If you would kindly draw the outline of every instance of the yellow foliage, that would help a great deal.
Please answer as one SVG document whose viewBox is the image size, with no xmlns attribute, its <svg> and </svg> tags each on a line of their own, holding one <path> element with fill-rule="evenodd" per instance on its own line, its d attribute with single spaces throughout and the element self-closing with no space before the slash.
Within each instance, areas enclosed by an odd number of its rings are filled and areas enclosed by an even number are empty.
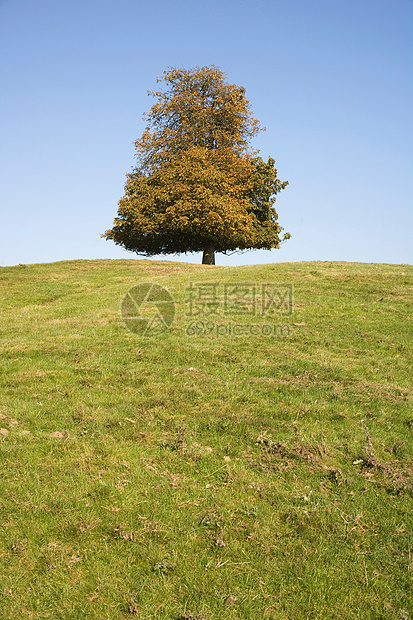
<svg viewBox="0 0 413 620">
<path fill-rule="evenodd" d="M 158 99 L 145 117 L 147 126 L 142 136 L 135 143 L 138 166 L 127 177 L 124 197 L 120 200 L 118 214 L 113 227 L 103 235 L 130 250 L 149 255 L 203 250 L 207 249 L 221 252 L 238 249 L 279 247 L 280 228 L 273 205 L 275 194 L 288 184 L 278 181 L 274 161 L 270 158 L 266 164 L 254 151 L 249 150 L 249 141 L 260 131 L 259 122 L 253 118 L 244 88 L 229 84 L 224 73 L 217 67 L 212 66 L 187 70 L 171 68 L 164 72 L 163 80 L 168 89 L 149 93 Z"/>
</svg>

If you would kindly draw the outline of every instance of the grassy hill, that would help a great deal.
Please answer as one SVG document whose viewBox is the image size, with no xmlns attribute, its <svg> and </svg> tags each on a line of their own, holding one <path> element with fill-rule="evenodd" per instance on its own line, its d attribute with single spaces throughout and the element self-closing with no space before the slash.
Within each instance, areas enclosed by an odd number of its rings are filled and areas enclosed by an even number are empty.
<svg viewBox="0 0 413 620">
<path fill-rule="evenodd" d="M 412 619 L 413 540 L 413 437 L 411 331 L 413 272 L 412 266 L 315 262 L 224 268 L 142 260 L 78 261 L 0 268 L 0 487 L 0 618 L 140 620 L 286 619 Z M 161 335 L 131 333 L 123 324 L 119 309 L 123 297 L 132 286 L 146 282 L 167 286 L 175 301 L 176 316 L 172 327 Z M 294 313 L 270 304 L 263 315 L 264 283 L 286 290 L 293 285 Z M 157 310 L 144 305 L 141 312 L 150 318 Z"/>
</svg>

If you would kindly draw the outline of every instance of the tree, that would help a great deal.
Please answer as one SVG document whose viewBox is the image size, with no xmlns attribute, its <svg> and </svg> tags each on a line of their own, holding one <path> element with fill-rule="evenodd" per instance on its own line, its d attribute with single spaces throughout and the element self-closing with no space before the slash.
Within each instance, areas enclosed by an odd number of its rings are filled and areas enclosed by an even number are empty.
<svg viewBox="0 0 413 620">
<path fill-rule="evenodd" d="M 278 180 L 274 160 L 270 158 L 266 162 L 249 148 L 249 141 L 260 131 L 259 122 L 253 118 L 244 88 L 229 84 L 224 73 L 218 68 L 211 66 L 186 70 L 170 68 L 157 81 L 166 83 L 167 89 L 149 93 L 158 99 L 145 117 L 147 125 L 142 137 L 135 141 L 137 165 L 127 177 L 124 197 L 119 201 L 118 214 L 112 229 L 106 231 L 102 236 L 131 251 L 148 256 L 203 251 L 203 264 L 215 264 L 215 253 L 258 248 L 266 249 L 279 248 L 281 230 L 274 204 L 276 194 L 289 184 Z M 286 233 L 282 239 L 287 239 L 291 236 Z"/>
</svg>

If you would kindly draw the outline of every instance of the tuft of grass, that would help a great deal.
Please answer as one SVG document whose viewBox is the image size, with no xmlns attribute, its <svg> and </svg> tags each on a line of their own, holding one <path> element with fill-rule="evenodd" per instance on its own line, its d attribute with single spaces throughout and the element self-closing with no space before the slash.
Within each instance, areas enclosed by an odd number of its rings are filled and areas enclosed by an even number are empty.
<svg viewBox="0 0 413 620">
<path fill-rule="evenodd" d="M 142 260 L 68 262 L 0 268 L 0 454 L 0 618 L 65 619 L 213 620 L 218 619 L 413 619 L 412 580 L 413 416 L 411 378 L 411 326 L 413 270 L 412 266 L 316 262 L 224 268 Z M 261 322 L 290 326 L 290 336 L 205 333 L 188 335 L 188 283 L 291 283 L 294 287 L 294 313 L 290 316 L 226 316 L 226 320 L 249 326 Z M 119 313 L 123 295 L 139 282 L 154 282 L 167 287 L 176 301 L 176 318 L 172 328 L 155 339 L 127 331 Z"/>
</svg>

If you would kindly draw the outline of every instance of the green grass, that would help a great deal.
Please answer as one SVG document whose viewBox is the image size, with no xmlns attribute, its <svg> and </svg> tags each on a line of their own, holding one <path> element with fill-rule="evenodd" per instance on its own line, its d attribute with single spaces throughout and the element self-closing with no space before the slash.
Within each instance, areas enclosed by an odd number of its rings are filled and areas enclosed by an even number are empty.
<svg viewBox="0 0 413 620">
<path fill-rule="evenodd" d="M 225 268 L 163 262 L 127 260 L 119 261 L 78 261 L 0 268 L 0 452 L 0 618 L 119 620 L 312 619 L 413 620 L 412 577 L 413 437 L 411 331 L 413 272 L 412 266 L 314 262 Z M 293 316 L 226 316 L 224 320 L 245 324 L 290 325 L 292 335 L 283 337 L 208 334 L 187 336 L 188 283 L 293 283 L 295 307 Z M 154 282 L 167 287 L 176 300 L 177 316 L 172 329 L 155 339 L 128 332 L 118 312 L 123 295 L 138 282 Z"/>
</svg>

